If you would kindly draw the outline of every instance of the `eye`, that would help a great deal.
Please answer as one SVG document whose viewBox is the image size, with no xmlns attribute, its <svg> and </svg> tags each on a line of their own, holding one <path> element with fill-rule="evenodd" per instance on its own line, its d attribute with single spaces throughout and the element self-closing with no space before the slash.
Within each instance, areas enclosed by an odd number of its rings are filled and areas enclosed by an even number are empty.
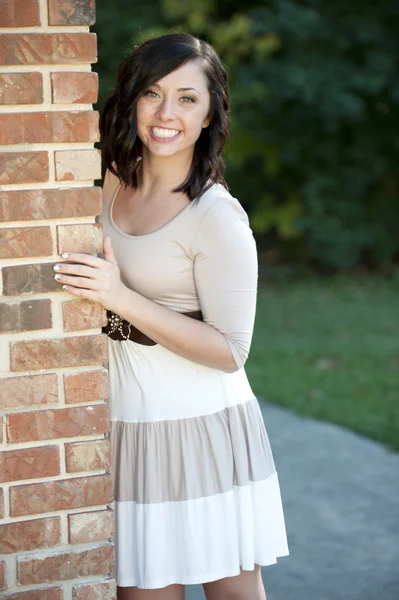
<svg viewBox="0 0 399 600">
<path fill-rule="evenodd" d="M 182 103 L 194 103 L 197 101 L 193 98 L 188 96 L 185 96 L 180 99 L 184 102 Z"/>
<path fill-rule="evenodd" d="M 151 90 L 147 90 L 143 92 L 143 96 L 153 97 L 157 97 L 158 95 L 157 93 Z"/>
</svg>

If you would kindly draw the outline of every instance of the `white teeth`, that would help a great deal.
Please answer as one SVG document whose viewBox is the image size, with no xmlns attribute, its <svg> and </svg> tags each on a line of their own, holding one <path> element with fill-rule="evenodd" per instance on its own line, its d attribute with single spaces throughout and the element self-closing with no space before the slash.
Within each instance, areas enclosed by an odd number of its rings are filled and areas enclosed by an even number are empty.
<svg viewBox="0 0 399 600">
<path fill-rule="evenodd" d="M 179 132 L 179 130 L 167 129 L 155 127 L 151 127 L 152 131 L 157 137 L 170 138 L 176 136 Z"/>
</svg>

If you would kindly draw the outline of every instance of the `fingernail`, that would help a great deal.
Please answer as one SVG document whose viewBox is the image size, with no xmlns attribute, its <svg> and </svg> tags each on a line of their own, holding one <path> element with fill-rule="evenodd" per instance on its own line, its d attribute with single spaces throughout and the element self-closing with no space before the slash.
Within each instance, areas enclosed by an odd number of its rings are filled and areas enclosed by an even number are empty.
<svg viewBox="0 0 399 600">
<path fill-rule="evenodd" d="M 56 274 L 54 277 L 55 280 L 59 280 L 61 279 L 61 275 L 60 274 Z"/>
<path fill-rule="evenodd" d="M 63 290 L 67 290 L 68 289 L 66 285 L 63 285 L 62 288 Z"/>
<path fill-rule="evenodd" d="M 53 269 L 57 271 L 60 269 L 60 265 L 58 264 L 57 264 L 53 266 Z"/>
<path fill-rule="evenodd" d="M 64 252 L 61 254 L 62 258 L 68 258 L 69 254 L 66 252 Z"/>
</svg>

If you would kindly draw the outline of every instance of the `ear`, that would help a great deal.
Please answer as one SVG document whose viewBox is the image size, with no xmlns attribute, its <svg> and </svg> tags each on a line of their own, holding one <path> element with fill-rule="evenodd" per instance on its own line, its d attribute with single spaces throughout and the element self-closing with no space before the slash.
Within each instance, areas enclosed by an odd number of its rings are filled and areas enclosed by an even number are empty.
<svg viewBox="0 0 399 600">
<path fill-rule="evenodd" d="M 210 123 L 210 119 L 208 117 L 204 122 L 202 127 L 204 128 L 208 127 Z"/>
</svg>

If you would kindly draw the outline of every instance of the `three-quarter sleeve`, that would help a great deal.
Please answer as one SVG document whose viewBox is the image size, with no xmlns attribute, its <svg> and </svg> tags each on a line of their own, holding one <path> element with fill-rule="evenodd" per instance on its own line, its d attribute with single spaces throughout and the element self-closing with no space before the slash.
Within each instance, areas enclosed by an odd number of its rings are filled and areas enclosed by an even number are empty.
<svg viewBox="0 0 399 600">
<path fill-rule="evenodd" d="M 193 245 L 194 257 L 194 277 L 204 321 L 219 330 L 224 336 L 230 347 L 238 369 L 244 366 L 250 350 L 255 319 L 257 292 L 258 266 L 256 244 L 249 223 L 247 214 L 237 200 L 227 196 L 216 200 L 203 217 L 200 228 Z"/>
</svg>

